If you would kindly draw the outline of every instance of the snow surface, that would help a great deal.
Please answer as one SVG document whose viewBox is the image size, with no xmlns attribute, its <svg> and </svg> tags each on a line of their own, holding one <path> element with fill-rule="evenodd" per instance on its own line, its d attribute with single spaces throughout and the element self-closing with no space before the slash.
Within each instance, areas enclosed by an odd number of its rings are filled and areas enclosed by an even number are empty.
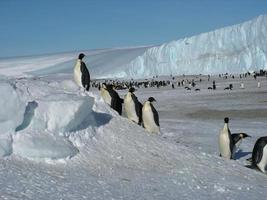
<svg viewBox="0 0 267 200">
<path fill-rule="evenodd" d="M 1 99 L 0 128 L 1 132 L 0 149 L 0 199 L 45 199 L 167 199 L 266 199 L 267 191 L 266 174 L 245 167 L 246 159 L 250 157 L 253 146 L 258 137 L 266 135 L 267 101 L 267 77 L 258 77 L 256 81 L 252 77 L 223 79 L 213 75 L 209 82 L 207 76 L 197 76 L 176 77 L 175 81 L 185 79 L 194 79 L 200 91 L 186 90 L 182 87 L 173 89 L 169 86 L 162 88 L 140 88 L 135 93 L 142 103 L 151 95 L 158 101 L 154 105 L 159 113 L 161 135 L 149 134 L 146 130 L 127 119 L 124 113 L 121 117 L 107 105 L 100 96 L 99 91 L 92 88 L 89 93 L 80 90 L 73 81 L 72 71 L 78 52 L 25 58 L 1 59 L 0 64 L 0 73 L 9 77 L 1 77 L 0 85 Z M 95 56 L 98 69 L 88 64 L 94 77 L 110 77 L 120 71 L 120 76 L 129 78 L 123 66 L 137 57 L 143 55 L 149 47 L 139 47 L 126 49 L 94 50 L 87 52 L 88 58 L 87 63 Z M 230 117 L 230 128 L 232 133 L 244 131 L 253 137 L 244 140 L 237 150 L 236 160 L 227 160 L 218 156 L 218 135 L 223 125 L 223 120 L 226 116 Z M 212 86 L 212 80 L 216 80 L 217 90 L 211 91 L 206 88 Z M 233 83 L 233 91 L 222 90 Z M 118 91 L 122 98 L 128 91 Z M 244 82 L 244 89 L 240 89 L 240 82 Z M 266 16 L 258 17 L 266 22 Z M 256 87 L 259 80 L 262 88 Z M 170 79 L 169 75 L 159 79 Z"/>
</svg>

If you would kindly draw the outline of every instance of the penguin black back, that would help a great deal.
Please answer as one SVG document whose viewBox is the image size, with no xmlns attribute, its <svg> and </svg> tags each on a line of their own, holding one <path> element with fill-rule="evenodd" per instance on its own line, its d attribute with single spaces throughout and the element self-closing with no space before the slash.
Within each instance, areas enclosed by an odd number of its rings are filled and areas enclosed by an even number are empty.
<svg viewBox="0 0 267 200">
<path fill-rule="evenodd" d="M 252 165 L 255 166 L 262 160 L 263 154 L 263 149 L 267 144 L 267 137 L 260 137 L 256 142 L 253 149 L 252 156 Z"/>
<path fill-rule="evenodd" d="M 157 126 L 161 126 L 159 124 L 159 117 L 158 113 L 154 107 L 153 105 L 152 102 L 155 102 L 156 101 L 154 97 L 150 97 L 149 96 L 148 101 L 151 102 L 150 106 L 151 106 L 152 111 L 154 118 L 154 120 Z"/>
<path fill-rule="evenodd" d="M 90 85 L 90 74 L 85 63 L 81 60 L 86 56 L 82 53 L 80 53 L 78 57 L 79 60 L 80 58 L 81 62 L 81 67 L 80 65 L 81 74 L 82 78 L 81 76 L 81 82 L 86 91 L 89 91 Z"/>
</svg>

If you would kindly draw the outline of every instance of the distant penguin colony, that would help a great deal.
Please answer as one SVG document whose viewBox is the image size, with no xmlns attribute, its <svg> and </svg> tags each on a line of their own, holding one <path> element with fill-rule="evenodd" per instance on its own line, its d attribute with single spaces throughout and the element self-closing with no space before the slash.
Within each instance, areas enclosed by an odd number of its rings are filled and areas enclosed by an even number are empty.
<svg viewBox="0 0 267 200">
<path fill-rule="evenodd" d="M 151 133 L 158 133 L 160 132 L 159 117 L 158 113 L 154 107 L 152 103 L 155 101 L 156 101 L 153 97 L 149 97 L 147 101 L 145 102 L 143 106 L 142 111 L 143 124 L 146 129 Z"/>
<path fill-rule="evenodd" d="M 267 136 L 263 136 L 265 137 L 260 137 L 256 142 L 253 149 L 252 156 L 251 158 L 247 159 L 250 163 L 250 165 L 247 165 L 248 168 L 257 169 L 264 173 L 266 173 L 267 161 Z"/>
<path fill-rule="evenodd" d="M 83 88 L 87 91 L 89 91 L 90 85 L 90 75 L 85 63 L 81 60 L 83 59 L 85 55 L 82 52 L 80 55 L 79 53 L 78 59 L 74 68 L 74 79 L 76 83 L 79 87 Z"/>
<path fill-rule="evenodd" d="M 124 105 L 126 114 L 128 119 L 140 125 L 141 125 L 142 121 L 142 106 L 143 106 L 138 100 L 138 99 L 134 93 L 135 92 L 135 88 L 131 87 L 126 95 L 125 94 L 124 101 Z"/>
</svg>

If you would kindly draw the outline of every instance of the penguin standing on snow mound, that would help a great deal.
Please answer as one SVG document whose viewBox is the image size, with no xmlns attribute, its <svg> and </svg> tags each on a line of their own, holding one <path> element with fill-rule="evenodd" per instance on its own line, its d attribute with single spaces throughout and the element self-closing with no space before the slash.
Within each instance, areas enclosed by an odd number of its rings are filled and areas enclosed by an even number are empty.
<svg viewBox="0 0 267 200">
<path fill-rule="evenodd" d="M 124 101 L 124 106 L 126 114 L 128 119 L 140 125 L 141 125 L 142 121 L 142 107 L 143 105 L 139 102 L 137 97 L 135 96 L 134 91 L 135 93 L 135 88 L 131 87 L 126 95 L 125 94 Z"/>
<path fill-rule="evenodd" d="M 261 171 L 264 173 L 266 173 L 267 159 L 267 138 L 266 136 L 264 137 L 260 137 L 256 142 L 254 146 L 252 154 L 252 158 L 251 158 L 247 160 L 251 160 L 251 166 L 246 166 L 250 168 L 254 168 L 256 167 Z"/>
<path fill-rule="evenodd" d="M 82 52 L 80 55 L 79 53 L 78 59 L 74 68 L 74 79 L 76 83 L 79 87 L 83 88 L 87 91 L 89 91 L 90 85 L 90 75 L 85 63 L 81 60 L 83 59 L 85 55 Z"/>
<path fill-rule="evenodd" d="M 103 87 L 101 89 L 101 95 L 105 102 L 110 105 L 111 108 L 115 110 L 121 115 L 122 113 L 122 103 L 124 102 L 123 99 L 121 99 L 118 93 L 114 90 L 113 85 L 109 84 L 103 84 Z"/>
<path fill-rule="evenodd" d="M 156 101 L 153 97 L 149 97 L 147 101 L 144 104 L 142 110 L 142 114 L 143 124 L 146 129 L 151 133 L 158 133 L 160 132 L 159 117 L 158 113 L 154 107 L 152 103 L 152 102 Z"/>
<path fill-rule="evenodd" d="M 224 123 L 225 123 L 223 128 L 220 132 L 219 137 L 219 144 L 220 156 L 224 157 L 225 158 L 232 159 L 234 158 L 233 151 L 234 144 L 232 139 L 231 134 L 228 123 L 229 123 L 229 118 L 225 117 L 227 118 L 224 118 Z"/>
<path fill-rule="evenodd" d="M 100 94 L 104 101 L 109 105 L 111 105 L 111 96 L 108 90 L 108 87 L 106 83 L 102 83 L 100 90 Z"/>
</svg>

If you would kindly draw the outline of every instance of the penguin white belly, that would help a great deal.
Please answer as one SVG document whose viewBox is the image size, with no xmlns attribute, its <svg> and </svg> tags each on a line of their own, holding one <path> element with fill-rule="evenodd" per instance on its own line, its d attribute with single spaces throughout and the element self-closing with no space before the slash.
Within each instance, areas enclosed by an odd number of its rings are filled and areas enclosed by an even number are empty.
<svg viewBox="0 0 267 200">
<path fill-rule="evenodd" d="M 101 87 L 101 92 L 100 90 L 101 96 L 105 102 L 109 105 L 111 105 L 111 97 L 109 93 L 106 89 L 102 88 Z"/>
<path fill-rule="evenodd" d="M 82 81 L 81 82 L 82 76 L 80 67 L 81 65 L 82 64 L 78 61 L 75 66 L 74 69 L 74 79 L 76 83 L 78 86 L 83 88 Z"/>
<path fill-rule="evenodd" d="M 144 125 L 147 130 L 152 133 L 159 133 L 159 128 L 156 124 L 154 120 L 154 116 L 152 112 L 152 110 L 150 106 L 147 102 L 146 102 L 142 110 L 143 120 Z"/>
<path fill-rule="evenodd" d="M 219 140 L 219 148 L 221 156 L 225 158 L 229 158 L 230 160 L 231 156 L 230 141 L 229 136 L 228 138 L 228 134 L 222 133 L 220 133 Z"/>
<path fill-rule="evenodd" d="M 137 117 L 134 101 L 132 99 L 131 94 L 127 94 L 125 97 L 124 101 L 125 111 L 128 119 L 137 123 L 139 122 L 138 115 Z"/>
<path fill-rule="evenodd" d="M 258 168 L 264 173 L 266 173 L 265 169 L 267 164 L 267 145 L 265 145 L 265 147 L 263 149 L 262 155 L 263 153 L 261 161 L 257 164 Z"/>
</svg>

